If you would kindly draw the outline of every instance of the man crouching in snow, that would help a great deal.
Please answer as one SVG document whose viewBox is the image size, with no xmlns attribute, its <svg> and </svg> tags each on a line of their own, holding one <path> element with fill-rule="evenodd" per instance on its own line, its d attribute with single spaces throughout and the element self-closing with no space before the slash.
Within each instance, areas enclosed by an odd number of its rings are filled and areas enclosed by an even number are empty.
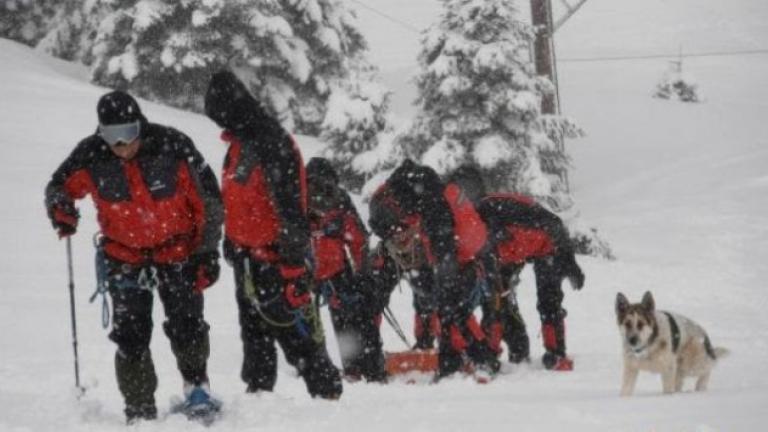
<svg viewBox="0 0 768 432">
<path fill-rule="evenodd" d="M 435 275 L 435 301 L 441 328 L 437 379 L 447 376 L 463 368 L 466 359 L 481 380 L 483 375 L 490 377 L 498 371 L 499 364 L 472 312 L 476 306 L 484 274 L 481 263 L 477 260 L 486 241 L 486 227 L 470 202 L 456 185 L 442 183 L 434 169 L 406 160 L 374 194 L 371 200 L 369 225 L 395 256 L 408 256 L 414 262 L 428 262 Z"/>
<path fill-rule="evenodd" d="M 584 286 L 584 275 L 575 260 L 574 251 L 567 229 L 559 217 L 535 202 L 532 198 L 521 195 L 508 193 L 488 193 L 480 171 L 468 164 L 459 168 L 449 176 L 449 181 L 459 185 L 473 203 L 489 230 L 489 256 L 493 261 L 488 267 L 492 268 L 490 284 L 495 288 L 483 305 L 483 327 L 490 336 L 494 350 L 500 352 L 502 339 L 508 346 L 510 362 L 517 363 L 529 360 L 529 342 L 524 321 L 518 307 L 515 290 L 519 275 L 526 262 L 533 262 L 537 289 L 537 307 L 540 317 L 545 353 L 542 358 L 543 365 L 548 369 L 568 371 L 573 369 L 573 361 L 566 354 L 565 322 L 566 312 L 562 305 L 563 298 L 562 281 L 567 278 L 574 289 L 579 290 Z"/>
<path fill-rule="evenodd" d="M 207 368 L 209 352 L 209 327 L 203 317 L 203 290 L 214 283 L 219 276 L 218 251 L 223 216 L 221 199 L 216 178 L 188 137 L 176 130 L 148 122 L 135 99 L 126 93 L 115 91 L 102 96 L 97 105 L 99 125 L 96 133 L 84 139 L 54 173 L 46 189 L 46 206 L 53 225 L 61 238 L 75 234 L 79 217 L 74 201 L 91 194 L 97 211 L 101 232 L 97 273 L 105 275 L 100 284 L 108 289 L 113 302 L 113 326 L 109 336 L 118 346 L 115 363 L 118 386 L 125 400 L 125 414 L 129 423 L 142 419 L 155 419 L 157 414 L 154 396 L 157 379 L 149 347 L 152 330 L 153 289 L 158 291 L 167 319 L 163 324 L 183 379 L 188 405 L 199 413 L 215 407 L 210 397 Z"/>
</svg>

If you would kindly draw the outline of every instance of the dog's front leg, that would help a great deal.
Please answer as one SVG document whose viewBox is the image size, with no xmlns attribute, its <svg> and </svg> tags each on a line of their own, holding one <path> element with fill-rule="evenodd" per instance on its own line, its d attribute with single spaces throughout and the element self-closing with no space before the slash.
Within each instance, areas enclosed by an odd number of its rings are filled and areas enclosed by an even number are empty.
<svg viewBox="0 0 768 432">
<path fill-rule="evenodd" d="M 709 371 L 699 376 L 697 380 L 695 389 L 697 392 L 700 391 L 705 391 L 707 388 L 708 383 L 710 375 Z"/>
<path fill-rule="evenodd" d="M 661 376 L 662 380 L 663 393 L 668 394 L 675 392 L 677 373 L 677 367 L 674 365 L 663 371 Z"/>
<path fill-rule="evenodd" d="M 630 396 L 634 391 L 639 369 L 630 366 L 625 363 L 623 373 L 623 381 L 620 396 L 625 397 Z"/>
</svg>

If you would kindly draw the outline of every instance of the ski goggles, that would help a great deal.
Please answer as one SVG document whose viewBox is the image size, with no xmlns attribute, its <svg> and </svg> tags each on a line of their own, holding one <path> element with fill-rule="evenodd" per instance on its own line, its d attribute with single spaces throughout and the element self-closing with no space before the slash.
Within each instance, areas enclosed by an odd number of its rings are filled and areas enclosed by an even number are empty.
<svg viewBox="0 0 768 432">
<path fill-rule="evenodd" d="M 140 131 L 140 121 L 136 121 L 131 123 L 108 125 L 99 125 L 98 130 L 99 135 L 109 146 L 117 146 L 129 144 L 139 137 Z"/>
</svg>

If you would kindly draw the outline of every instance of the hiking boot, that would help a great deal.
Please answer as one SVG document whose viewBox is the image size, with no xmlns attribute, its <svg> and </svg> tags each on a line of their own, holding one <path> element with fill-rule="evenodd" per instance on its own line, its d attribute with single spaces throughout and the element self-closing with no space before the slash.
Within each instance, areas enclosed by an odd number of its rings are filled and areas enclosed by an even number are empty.
<svg viewBox="0 0 768 432">
<path fill-rule="evenodd" d="M 245 392 L 249 394 L 252 394 L 264 392 L 272 392 L 273 388 L 269 386 L 262 383 L 258 383 L 250 382 L 252 383 L 248 383 Z"/>
<path fill-rule="evenodd" d="M 514 364 L 518 364 L 526 362 L 526 363 L 530 361 L 529 354 L 526 352 L 520 352 L 510 351 L 508 355 L 508 360 L 509 362 Z"/>
<path fill-rule="evenodd" d="M 447 351 L 438 353 L 438 366 L 435 374 L 434 381 L 437 381 L 450 375 L 462 369 L 464 362 L 461 354 L 451 351 Z"/>
<path fill-rule="evenodd" d="M 480 384 L 485 384 L 490 382 L 495 377 L 499 370 L 500 366 L 499 361 L 490 362 L 483 364 L 475 364 L 472 373 L 472 375 L 476 382 Z"/>
<path fill-rule="evenodd" d="M 135 424 L 140 421 L 155 420 L 157 417 L 157 411 L 156 407 L 153 403 L 149 403 L 136 406 L 127 406 L 124 410 L 126 418 L 126 423 L 129 425 Z"/>
<path fill-rule="evenodd" d="M 565 355 L 561 355 L 553 353 L 548 351 L 542 357 L 542 362 L 545 368 L 549 370 L 560 371 L 572 371 L 574 367 L 572 359 Z"/>
</svg>

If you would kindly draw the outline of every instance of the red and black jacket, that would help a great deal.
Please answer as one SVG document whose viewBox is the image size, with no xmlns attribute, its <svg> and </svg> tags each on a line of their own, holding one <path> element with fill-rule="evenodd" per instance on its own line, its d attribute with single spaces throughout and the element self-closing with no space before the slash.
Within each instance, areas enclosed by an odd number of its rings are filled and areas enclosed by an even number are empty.
<svg viewBox="0 0 768 432">
<path fill-rule="evenodd" d="M 362 273 L 367 271 L 368 249 L 368 232 L 347 194 L 342 206 L 333 209 L 321 215 L 311 215 L 310 222 L 314 260 L 314 278 L 319 281 L 330 279 L 343 271 L 351 264 L 351 270 L 356 273 Z M 347 253 L 351 259 L 350 264 Z"/>
<path fill-rule="evenodd" d="M 189 138 L 175 129 L 142 121 L 141 144 L 137 154 L 132 160 L 123 160 L 114 154 L 105 142 L 95 134 L 84 139 L 54 173 L 46 189 L 46 203 L 50 214 L 59 204 L 70 204 L 91 194 L 96 208 L 105 251 L 111 257 L 127 263 L 138 264 L 145 262 L 166 263 L 181 262 L 193 254 L 217 251 L 223 214 L 220 191 L 215 176 Z"/>
<path fill-rule="evenodd" d="M 556 215 L 537 203 L 530 197 L 510 193 L 508 194 L 491 194 L 482 198 L 478 207 L 479 212 L 491 232 L 491 240 L 496 254 L 501 264 L 523 264 L 528 260 L 563 253 L 572 253 L 572 249 L 567 231 L 561 219 Z"/>
<path fill-rule="evenodd" d="M 305 261 L 310 252 L 310 240 L 307 216 L 307 194 L 305 170 L 301 154 L 294 140 L 250 93 L 244 83 L 230 71 L 221 71 L 213 74 L 205 96 L 205 111 L 207 116 L 223 129 L 222 139 L 230 144 L 224 164 L 222 180 L 222 192 L 225 208 L 226 256 L 231 245 L 234 253 L 244 249 L 255 259 L 278 264 L 284 278 L 294 278 L 306 273 Z"/>
<path fill-rule="evenodd" d="M 288 135 L 280 142 L 260 142 L 250 139 L 242 141 L 226 130 L 222 135 L 222 139 L 230 144 L 224 165 L 222 180 L 222 192 L 225 209 L 225 235 L 237 247 L 248 250 L 254 259 L 278 264 L 292 268 L 301 275 L 310 249 L 307 204 L 306 178 L 302 158 L 298 147 Z"/>
<path fill-rule="evenodd" d="M 468 280 L 467 276 L 475 273 L 478 269 L 468 266 L 481 258 L 487 239 L 487 228 L 471 202 L 456 184 L 444 185 L 434 170 L 407 160 L 396 169 L 387 181 L 372 197 L 370 207 L 370 227 L 385 241 L 399 229 L 408 232 L 416 228 L 416 235 L 434 272 L 436 285 L 435 295 L 441 328 L 450 329 L 443 334 L 448 336 L 452 347 L 459 351 L 464 351 L 469 341 L 483 341 L 485 336 L 471 313 L 472 305 L 470 300 L 472 293 L 477 287 L 476 280 Z"/>
<path fill-rule="evenodd" d="M 487 228 L 469 199 L 463 196 L 460 189 L 454 184 L 444 185 L 432 169 L 406 160 L 374 194 L 371 200 L 369 225 L 378 236 L 386 240 L 399 228 L 406 227 L 415 228 L 429 264 L 435 269 L 436 281 L 442 292 L 453 293 L 464 290 L 457 285 L 459 269 L 476 259 L 484 246 L 487 238 Z"/>
<path fill-rule="evenodd" d="M 419 237 L 422 242 L 430 264 L 450 263 L 454 266 L 465 264 L 474 260 L 485 244 L 487 237 L 486 226 L 469 199 L 464 196 L 458 185 L 454 184 L 444 185 L 432 168 L 405 161 L 373 195 L 370 206 L 370 226 L 375 233 L 383 239 L 389 238 L 393 230 L 403 226 L 418 227 Z"/>
</svg>

